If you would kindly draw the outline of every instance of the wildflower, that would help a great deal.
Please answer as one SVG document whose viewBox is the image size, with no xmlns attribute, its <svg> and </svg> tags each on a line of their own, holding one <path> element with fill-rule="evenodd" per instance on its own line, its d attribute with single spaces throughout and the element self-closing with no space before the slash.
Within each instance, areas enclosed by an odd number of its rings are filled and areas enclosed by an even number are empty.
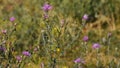
<svg viewBox="0 0 120 68">
<path fill-rule="evenodd" d="M 76 63 L 84 63 L 84 61 L 82 59 L 78 58 L 77 59 L 73 61 Z"/>
<path fill-rule="evenodd" d="M 60 48 L 57 48 L 57 52 L 60 52 Z"/>
<path fill-rule="evenodd" d="M 100 44 L 96 43 L 94 43 L 92 47 L 92 48 L 96 49 L 100 48 Z"/>
<path fill-rule="evenodd" d="M 2 33 L 5 34 L 7 33 L 7 30 L 2 30 Z"/>
<path fill-rule="evenodd" d="M 42 8 L 44 11 L 48 11 L 52 9 L 52 6 L 46 3 L 45 3 Z"/>
<path fill-rule="evenodd" d="M 26 56 L 30 56 L 31 54 L 27 51 L 23 51 L 22 54 Z"/>
<path fill-rule="evenodd" d="M 10 20 L 12 23 L 15 19 L 15 17 L 11 17 Z"/>
<path fill-rule="evenodd" d="M 49 17 L 49 15 L 48 14 L 44 14 L 44 19 L 50 18 Z"/>
<path fill-rule="evenodd" d="M 84 42 L 88 41 L 89 37 L 88 39 L 88 36 L 84 36 L 83 39 L 83 41 L 86 41 Z"/>
<path fill-rule="evenodd" d="M 89 15 L 85 14 L 84 13 L 83 20 L 88 20 L 88 16 Z"/>
<path fill-rule="evenodd" d="M 20 61 L 22 60 L 21 56 L 16 56 L 16 58 L 19 62 Z"/>
<path fill-rule="evenodd" d="M 63 68 L 69 68 L 67 66 L 63 66 Z"/>
<path fill-rule="evenodd" d="M 5 51 L 6 49 L 2 46 L 0 46 L 0 51 Z"/>
</svg>

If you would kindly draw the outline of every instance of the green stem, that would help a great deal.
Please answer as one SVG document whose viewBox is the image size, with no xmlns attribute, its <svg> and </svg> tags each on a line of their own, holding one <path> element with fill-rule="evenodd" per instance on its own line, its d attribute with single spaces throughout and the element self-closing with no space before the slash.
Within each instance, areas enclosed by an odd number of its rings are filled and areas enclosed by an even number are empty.
<svg viewBox="0 0 120 68">
<path fill-rule="evenodd" d="M 97 68 L 99 68 L 99 49 L 97 49 L 97 62 L 96 65 L 97 63 Z"/>
</svg>

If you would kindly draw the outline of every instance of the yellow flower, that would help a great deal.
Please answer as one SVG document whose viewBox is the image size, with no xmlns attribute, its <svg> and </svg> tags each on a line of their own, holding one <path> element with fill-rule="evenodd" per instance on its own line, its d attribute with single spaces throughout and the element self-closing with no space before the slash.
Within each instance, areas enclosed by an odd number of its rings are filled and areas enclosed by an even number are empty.
<svg viewBox="0 0 120 68">
<path fill-rule="evenodd" d="M 67 66 L 63 66 L 63 68 L 69 68 Z"/>
<path fill-rule="evenodd" d="M 53 27 L 52 29 L 52 33 L 55 37 L 59 35 L 59 32 L 57 31 L 60 31 L 58 27 Z"/>
<path fill-rule="evenodd" d="M 57 52 L 61 51 L 60 50 L 60 48 L 57 48 Z"/>
</svg>

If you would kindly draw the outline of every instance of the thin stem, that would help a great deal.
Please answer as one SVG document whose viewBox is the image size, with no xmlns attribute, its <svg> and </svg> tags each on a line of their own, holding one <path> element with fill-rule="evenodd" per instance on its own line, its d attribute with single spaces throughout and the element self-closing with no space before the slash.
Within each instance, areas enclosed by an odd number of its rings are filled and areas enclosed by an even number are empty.
<svg viewBox="0 0 120 68">
<path fill-rule="evenodd" d="M 99 49 L 97 49 L 97 62 L 96 65 L 97 63 L 97 68 L 99 68 Z"/>
</svg>

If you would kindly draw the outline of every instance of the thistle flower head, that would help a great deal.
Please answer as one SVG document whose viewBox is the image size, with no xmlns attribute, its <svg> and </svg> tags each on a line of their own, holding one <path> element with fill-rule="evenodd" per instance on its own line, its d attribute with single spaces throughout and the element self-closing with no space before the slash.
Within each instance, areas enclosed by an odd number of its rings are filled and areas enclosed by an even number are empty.
<svg viewBox="0 0 120 68">
<path fill-rule="evenodd" d="M 88 39 L 88 36 L 84 36 L 83 39 L 83 41 L 86 41 L 84 42 L 88 41 L 89 37 Z"/>
<path fill-rule="evenodd" d="M 73 61 L 76 63 L 84 63 L 83 59 L 78 58 Z"/>
<path fill-rule="evenodd" d="M 83 20 L 88 20 L 88 16 L 89 15 L 85 14 L 84 13 Z"/>
<path fill-rule="evenodd" d="M 7 30 L 5 29 L 1 31 L 3 32 L 1 33 L 6 34 L 7 32 Z"/>
<path fill-rule="evenodd" d="M 96 43 L 94 43 L 92 47 L 92 48 L 96 49 L 100 48 L 100 44 Z"/>
<path fill-rule="evenodd" d="M 30 56 L 31 54 L 27 51 L 23 51 L 22 54 L 26 56 Z"/>
<path fill-rule="evenodd" d="M 46 3 L 45 3 L 42 8 L 44 11 L 48 11 L 52 9 L 52 6 Z"/>
<path fill-rule="evenodd" d="M 10 17 L 10 21 L 13 22 L 15 19 L 15 17 Z"/>
<path fill-rule="evenodd" d="M 16 56 L 16 60 L 21 61 L 22 60 L 21 56 Z"/>
</svg>

